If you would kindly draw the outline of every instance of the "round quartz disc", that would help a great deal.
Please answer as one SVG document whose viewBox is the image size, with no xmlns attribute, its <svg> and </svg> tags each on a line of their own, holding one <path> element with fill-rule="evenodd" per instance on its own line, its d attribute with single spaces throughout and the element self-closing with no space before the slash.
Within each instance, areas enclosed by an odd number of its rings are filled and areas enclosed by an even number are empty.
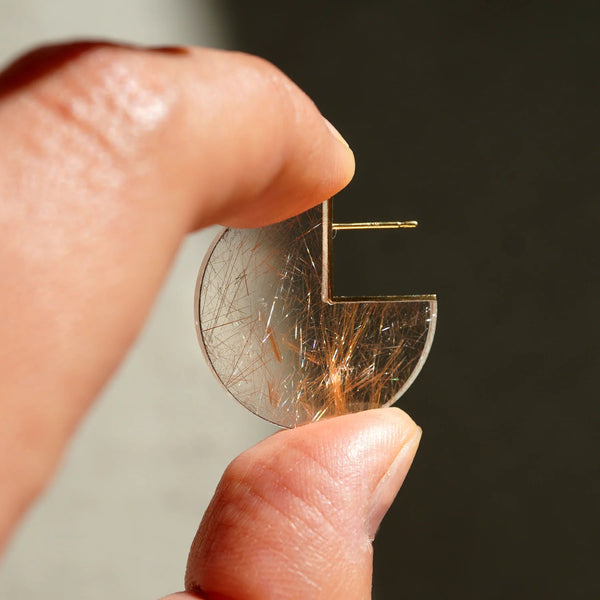
<svg viewBox="0 0 600 600">
<path fill-rule="evenodd" d="M 410 385 L 422 367 L 432 342 L 436 318 L 436 301 L 431 299 L 392 301 L 386 299 L 348 302 L 337 300 L 331 303 L 322 301 L 322 210 L 320 206 L 284 222 L 257 229 L 225 229 L 216 239 L 206 257 L 198 277 L 195 306 L 199 340 L 212 369 L 225 388 L 244 406 L 259 416 L 283 427 L 292 427 L 323 418 L 389 405 L 397 400 Z"/>
</svg>

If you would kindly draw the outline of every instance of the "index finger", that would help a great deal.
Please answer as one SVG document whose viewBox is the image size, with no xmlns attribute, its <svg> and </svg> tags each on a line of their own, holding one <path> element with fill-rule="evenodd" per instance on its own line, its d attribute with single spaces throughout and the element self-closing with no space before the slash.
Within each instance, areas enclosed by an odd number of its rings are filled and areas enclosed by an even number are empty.
<svg viewBox="0 0 600 600">
<path fill-rule="evenodd" d="M 248 227 L 284 219 L 330 197 L 348 182 L 355 168 L 352 153 L 332 131 L 312 102 L 276 68 L 261 59 L 241 54 L 201 49 L 149 50 L 86 42 L 45 49 L 17 62 L 0 81 L 0 153 L 0 224 L 3 242 L 0 251 L 0 310 L 3 316 L 0 347 L 0 545 L 15 521 L 48 479 L 74 426 L 120 361 L 139 330 L 183 236 L 192 229 L 217 222 Z"/>
</svg>

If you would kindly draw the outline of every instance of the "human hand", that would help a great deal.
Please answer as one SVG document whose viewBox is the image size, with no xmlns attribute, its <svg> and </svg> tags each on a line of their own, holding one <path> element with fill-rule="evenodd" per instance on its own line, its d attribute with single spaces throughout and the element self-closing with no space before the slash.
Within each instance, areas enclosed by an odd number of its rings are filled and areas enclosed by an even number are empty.
<svg viewBox="0 0 600 600">
<path fill-rule="evenodd" d="M 352 153 L 297 86 L 266 62 L 246 55 L 203 49 L 144 50 L 104 44 L 75 44 L 41 49 L 19 60 L 0 76 L 0 223 L 2 238 L 0 257 L 0 548 L 31 501 L 45 488 L 76 425 L 125 354 L 141 326 L 181 241 L 187 232 L 215 223 L 246 227 L 282 220 L 329 198 L 351 180 L 354 164 Z M 381 409 L 338 418 L 275 434 L 241 455 L 228 467 L 199 529 L 187 564 L 186 591 L 171 597 L 180 599 L 369 598 L 371 585 L 372 537 L 402 482 L 418 446 L 421 430 L 398 409 Z"/>
</svg>

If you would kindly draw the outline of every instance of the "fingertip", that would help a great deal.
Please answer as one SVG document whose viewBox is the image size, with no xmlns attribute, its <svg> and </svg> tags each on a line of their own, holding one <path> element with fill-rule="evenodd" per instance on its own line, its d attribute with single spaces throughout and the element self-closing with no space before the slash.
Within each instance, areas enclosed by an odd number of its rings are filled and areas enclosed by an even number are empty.
<svg viewBox="0 0 600 600">
<path fill-rule="evenodd" d="M 276 591 L 286 590 L 286 597 L 329 597 L 364 598 L 370 589 L 372 550 L 369 542 L 404 479 L 418 445 L 421 430 L 405 412 L 394 408 L 383 408 L 330 419 L 277 433 L 237 458 L 227 470 L 201 526 L 190 554 L 186 582 L 188 589 L 240 598 L 269 597 Z"/>
<path fill-rule="evenodd" d="M 340 133 L 326 117 L 323 117 L 326 125 L 334 137 L 339 141 L 345 146 L 348 148 L 350 148 L 349 144 L 347 142 Z"/>
<path fill-rule="evenodd" d="M 372 414 L 374 418 L 378 418 L 382 419 L 388 423 L 391 428 L 392 426 L 399 437 L 399 442 L 402 443 L 408 439 L 416 436 L 420 436 L 422 430 L 408 413 L 398 407 L 393 406 L 383 408 L 365 411 L 366 414 Z"/>
<path fill-rule="evenodd" d="M 335 149 L 339 163 L 339 188 L 340 190 L 347 186 L 354 176 L 356 167 L 355 156 L 349 144 L 336 127 L 325 117 L 323 117 L 326 126 L 335 141 L 337 141 L 341 147 Z"/>
<path fill-rule="evenodd" d="M 236 190 L 228 195 L 228 201 L 213 219 L 224 225 L 243 228 L 258 227 L 285 220 L 329 199 L 340 191 L 352 180 L 355 170 L 355 157 L 347 142 L 322 114 L 309 96 L 273 64 L 259 57 L 233 52 L 226 55 L 233 65 L 230 73 L 238 73 L 232 86 L 239 89 L 238 98 L 244 97 L 242 114 L 252 111 L 251 118 L 243 121 L 245 150 L 242 156 L 230 170 L 230 181 L 237 181 Z M 240 138 L 224 140 L 223 151 L 229 146 L 235 151 Z M 226 97 L 223 103 L 232 103 L 231 97 Z"/>
<path fill-rule="evenodd" d="M 387 513 L 404 482 L 418 449 L 422 435 L 422 430 L 412 419 L 409 415 L 399 409 L 392 408 L 383 410 L 390 411 L 385 415 L 395 438 L 394 450 L 390 454 L 392 458 L 389 462 L 385 470 L 373 489 L 369 499 L 366 515 L 366 527 L 369 538 L 372 541 L 384 517 Z"/>
</svg>

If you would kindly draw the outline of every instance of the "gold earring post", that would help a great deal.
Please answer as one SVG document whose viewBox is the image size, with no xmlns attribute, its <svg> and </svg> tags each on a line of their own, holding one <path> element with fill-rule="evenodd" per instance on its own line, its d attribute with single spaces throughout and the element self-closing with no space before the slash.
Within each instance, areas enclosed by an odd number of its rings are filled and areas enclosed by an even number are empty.
<svg viewBox="0 0 600 600">
<path fill-rule="evenodd" d="M 332 230 L 355 230 L 386 229 L 415 228 L 419 225 L 417 221 L 391 221 L 389 222 L 367 222 L 345 223 L 332 223 L 331 226 Z"/>
</svg>

